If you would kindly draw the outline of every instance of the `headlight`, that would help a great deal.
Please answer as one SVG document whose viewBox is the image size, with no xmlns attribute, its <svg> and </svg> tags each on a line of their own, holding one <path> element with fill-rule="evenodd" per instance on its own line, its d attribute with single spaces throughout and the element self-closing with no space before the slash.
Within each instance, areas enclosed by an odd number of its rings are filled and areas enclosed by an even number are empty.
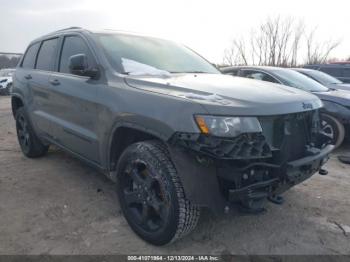
<svg viewBox="0 0 350 262">
<path fill-rule="evenodd" d="M 209 134 L 214 136 L 225 137 L 235 137 L 243 133 L 250 133 L 263 132 L 259 120 L 255 117 L 228 117 L 216 116 L 200 115 L 196 115 L 195 118 L 197 124 L 200 130 L 203 134 Z"/>
<path fill-rule="evenodd" d="M 7 79 L 2 79 L 1 81 L 0 79 L 0 83 L 3 83 L 7 81 Z"/>
</svg>

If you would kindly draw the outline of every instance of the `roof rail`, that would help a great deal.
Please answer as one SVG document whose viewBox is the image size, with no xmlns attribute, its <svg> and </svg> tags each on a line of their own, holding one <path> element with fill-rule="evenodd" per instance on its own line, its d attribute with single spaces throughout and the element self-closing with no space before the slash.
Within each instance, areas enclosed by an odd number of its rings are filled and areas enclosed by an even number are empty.
<svg viewBox="0 0 350 262">
<path fill-rule="evenodd" d="M 54 32 L 66 31 L 64 30 L 78 29 L 83 29 L 81 27 L 73 26 L 74 27 L 70 27 L 62 29 L 56 31 Z"/>
<path fill-rule="evenodd" d="M 70 27 L 57 30 L 52 32 L 46 35 L 50 35 L 55 33 L 64 31 L 74 29 L 84 29 L 80 27 L 72 26 L 74 27 Z"/>
</svg>

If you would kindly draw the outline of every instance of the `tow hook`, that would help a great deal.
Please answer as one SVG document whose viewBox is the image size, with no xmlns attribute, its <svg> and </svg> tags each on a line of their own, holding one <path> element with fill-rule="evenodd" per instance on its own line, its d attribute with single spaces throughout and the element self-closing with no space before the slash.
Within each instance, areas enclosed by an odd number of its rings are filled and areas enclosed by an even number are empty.
<svg viewBox="0 0 350 262">
<path fill-rule="evenodd" d="M 328 173 L 329 172 L 325 169 L 320 168 L 322 169 L 319 170 L 319 174 L 323 176 L 327 175 Z"/>
<path fill-rule="evenodd" d="M 268 200 L 273 203 L 276 204 L 280 205 L 284 203 L 284 198 L 282 196 L 278 195 L 272 195 L 268 197 Z"/>
</svg>

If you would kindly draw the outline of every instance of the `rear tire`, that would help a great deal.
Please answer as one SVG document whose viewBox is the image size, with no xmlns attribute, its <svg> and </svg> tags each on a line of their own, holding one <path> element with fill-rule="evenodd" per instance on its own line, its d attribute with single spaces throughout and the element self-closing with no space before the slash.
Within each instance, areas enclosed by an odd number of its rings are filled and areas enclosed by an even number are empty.
<svg viewBox="0 0 350 262">
<path fill-rule="evenodd" d="M 200 209 L 190 203 L 186 197 L 180 180 L 166 148 L 163 144 L 157 141 L 146 141 L 136 143 L 131 145 L 125 150 L 120 158 L 118 165 L 118 177 L 117 188 L 121 207 L 125 217 L 133 231 L 143 239 L 148 242 L 155 245 L 164 245 L 177 240 L 189 233 L 196 227 L 200 214 Z"/>
<path fill-rule="evenodd" d="M 22 151 L 24 155 L 30 158 L 35 158 L 40 157 L 46 154 L 48 150 L 49 146 L 44 145 L 39 139 L 35 133 L 32 127 L 26 112 L 23 107 L 22 107 L 17 110 L 15 115 L 16 119 L 16 128 L 18 140 Z"/>
<path fill-rule="evenodd" d="M 333 145 L 334 143 L 335 147 L 335 148 L 339 147 L 342 143 L 345 137 L 345 130 L 344 126 L 339 120 L 332 116 L 327 114 L 322 114 L 321 117 L 321 127 L 324 134 L 330 138 Z"/>
</svg>

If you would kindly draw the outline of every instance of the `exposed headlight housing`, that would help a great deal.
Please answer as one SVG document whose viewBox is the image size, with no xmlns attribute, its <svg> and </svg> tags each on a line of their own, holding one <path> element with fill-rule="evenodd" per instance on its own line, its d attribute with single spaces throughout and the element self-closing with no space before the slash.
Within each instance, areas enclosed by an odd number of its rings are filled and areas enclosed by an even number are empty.
<svg viewBox="0 0 350 262">
<path fill-rule="evenodd" d="M 235 137 L 243 133 L 252 133 L 263 132 L 259 120 L 255 117 L 225 117 L 221 116 L 199 115 L 195 115 L 195 120 L 200 130 L 204 134 L 209 134 L 214 136 L 223 137 Z"/>
</svg>

